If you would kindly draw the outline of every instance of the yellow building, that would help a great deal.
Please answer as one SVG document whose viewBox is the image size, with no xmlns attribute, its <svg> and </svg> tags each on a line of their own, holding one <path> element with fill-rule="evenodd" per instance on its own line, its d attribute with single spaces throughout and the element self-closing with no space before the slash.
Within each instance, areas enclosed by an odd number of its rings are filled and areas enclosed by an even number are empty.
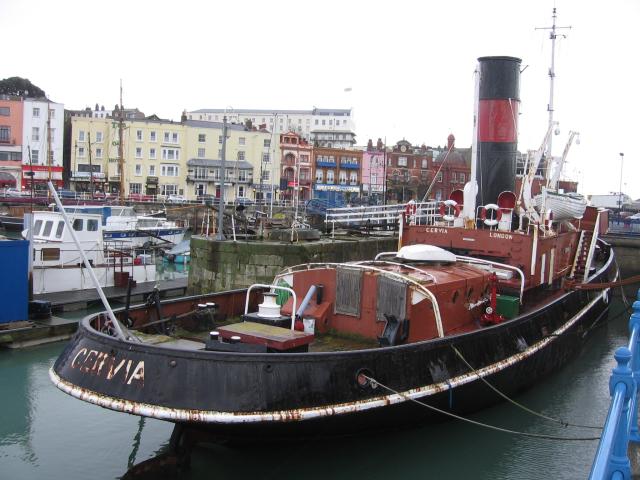
<svg viewBox="0 0 640 480">
<path fill-rule="evenodd" d="M 261 167 L 263 174 L 263 190 L 267 184 L 270 192 L 272 173 L 273 163 L 269 154 L 271 134 L 267 131 L 254 129 L 238 124 L 227 124 L 224 187 L 224 199 L 229 202 L 241 198 L 254 200 L 259 197 Z M 184 120 L 184 124 L 187 130 L 187 198 L 191 199 L 206 196 L 219 197 L 222 171 L 222 134 L 223 124 L 219 122 Z"/>
<path fill-rule="evenodd" d="M 123 121 L 123 147 L 125 195 L 137 199 L 146 196 L 157 196 L 182 195 L 190 201 L 208 195 L 219 196 L 221 169 L 222 123 L 190 121 L 175 122 L 151 118 Z M 119 122 L 112 118 L 99 118 L 88 116 L 72 116 L 71 121 L 71 188 L 77 191 L 90 192 L 91 176 L 89 172 L 93 171 L 93 184 L 96 191 L 118 194 L 120 190 L 119 151 Z M 229 124 L 226 146 L 225 200 L 232 201 L 239 197 L 254 199 L 261 183 L 267 191 L 277 188 L 279 166 L 273 164 L 269 146 L 271 136 L 270 132 L 248 129 L 243 125 Z M 260 182 L 261 167 L 264 179 Z"/>
</svg>

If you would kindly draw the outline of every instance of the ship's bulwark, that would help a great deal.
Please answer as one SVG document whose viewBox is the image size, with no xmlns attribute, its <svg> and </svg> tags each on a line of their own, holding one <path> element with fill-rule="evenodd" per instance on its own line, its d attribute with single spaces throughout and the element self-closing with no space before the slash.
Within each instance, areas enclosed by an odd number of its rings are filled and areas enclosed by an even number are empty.
<svg viewBox="0 0 640 480">
<path fill-rule="evenodd" d="M 527 387 L 559 367 L 578 350 L 584 339 L 583 332 L 607 313 L 607 293 L 579 291 L 565 294 L 550 306 L 516 320 L 475 332 L 439 340 L 382 349 L 344 352 L 263 355 L 164 349 L 142 344 L 123 343 L 88 329 L 86 319 L 75 337 L 53 367 L 52 377 L 59 387 L 71 394 L 105 407 L 182 423 L 196 424 L 224 438 L 250 438 L 253 433 L 275 437 L 325 434 L 338 435 L 397 427 L 418 422 L 441 421 L 444 417 L 381 388 L 360 387 L 356 380 L 358 373 L 364 373 L 383 384 L 441 409 L 466 414 L 502 400 L 478 378 L 478 373 L 508 395 Z M 470 371 L 452 347 L 456 348 L 478 372 Z M 605 280 L 610 276 L 605 271 L 599 278 Z"/>
<path fill-rule="evenodd" d="M 477 162 L 476 179 L 478 186 L 478 205 L 497 203 L 498 195 L 504 191 L 515 191 L 515 162 L 517 147 L 517 127 L 519 107 L 520 59 L 512 57 L 480 57 L 479 62 L 480 74 L 478 114 Z"/>
</svg>

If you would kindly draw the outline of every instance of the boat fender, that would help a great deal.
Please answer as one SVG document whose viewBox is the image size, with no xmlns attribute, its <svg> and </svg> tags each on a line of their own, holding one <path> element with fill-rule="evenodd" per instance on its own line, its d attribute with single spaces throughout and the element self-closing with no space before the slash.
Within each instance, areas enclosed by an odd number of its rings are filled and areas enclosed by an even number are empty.
<svg viewBox="0 0 640 480">
<path fill-rule="evenodd" d="M 457 202 L 450 199 L 445 201 L 440 205 L 439 212 L 443 219 L 448 222 L 452 222 L 455 218 L 459 217 L 461 209 Z"/>
<path fill-rule="evenodd" d="M 494 204 L 487 204 L 481 208 L 480 216 L 486 226 L 494 226 L 498 224 L 501 218 L 502 213 L 498 205 Z M 489 210 L 495 212 L 492 216 L 488 215 Z"/>
</svg>

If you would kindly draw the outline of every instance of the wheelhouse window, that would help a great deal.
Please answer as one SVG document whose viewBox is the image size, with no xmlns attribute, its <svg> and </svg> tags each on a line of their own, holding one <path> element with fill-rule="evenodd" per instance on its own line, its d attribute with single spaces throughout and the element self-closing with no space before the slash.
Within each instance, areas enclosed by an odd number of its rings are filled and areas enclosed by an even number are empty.
<svg viewBox="0 0 640 480">
<path fill-rule="evenodd" d="M 83 229 L 83 223 L 84 225 L 83 219 L 76 218 L 78 219 L 74 219 L 72 226 L 73 230 L 76 231 L 82 231 Z"/>
<path fill-rule="evenodd" d="M 56 238 L 62 238 L 62 237 L 64 230 L 65 225 L 64 221 L 59 221 L 57 227 L 55 235 Z"/>
<path fill-rule="evenodd" d="M 53 225 L 53 221 L 51 220 L 49 220 L 45 222 L 45 223 L 43 231 L 42 236 L 48 237 L 50 234 L 52 230 Z"/>
<path fill-rule="evenodd" d="M 98 229 L 98 220 L 96 219 L 88 219 L 87 222 L 87 230 L 90 231 L 97 231 Z"/>
<path fill-rule="evenodd" d="M 42 228 L 42 220 L 36 220 L 35 224 L 34 225 L 34 234 L 35 236 L 39 236 L 41 228 Z"/>
</svg>

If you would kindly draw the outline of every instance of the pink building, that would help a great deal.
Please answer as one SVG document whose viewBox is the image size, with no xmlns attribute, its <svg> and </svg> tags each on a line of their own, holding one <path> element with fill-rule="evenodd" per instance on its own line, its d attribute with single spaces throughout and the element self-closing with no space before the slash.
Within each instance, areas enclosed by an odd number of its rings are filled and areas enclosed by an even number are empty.
<svg viewBox="0 0 640 480">
<path fill-rule="evenodd" d="M 6 96 L 0 96 L 0 187 L 4 188 L 9 187 L 16 187 L 21 184 L 22 162 L 23 114 L 23 103 L 22 99 Z"/>
<path fill-rule="evenodd" d="M 385 178 L 385 164 L 386 158 L 385 147 L 379 138 L 375 147 L 374 147 L 371 140 L 368 141 L 367 148 L 363 154 L 362 167 L 362 195 L 363 199 L 368 197 L 369 203 L 374 204 L 383 203 Z"/>
</svg>

